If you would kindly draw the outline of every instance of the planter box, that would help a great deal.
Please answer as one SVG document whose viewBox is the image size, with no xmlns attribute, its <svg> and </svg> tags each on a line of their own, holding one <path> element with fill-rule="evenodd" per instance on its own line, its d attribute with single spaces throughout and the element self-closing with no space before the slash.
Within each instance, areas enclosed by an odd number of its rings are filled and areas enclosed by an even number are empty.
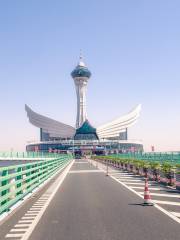
<svg viewBox="0 0 180 240">
<path fill-rule="evenodd" d="M 167 186 L 167 179 L 164 173 L 162 172 L 160 172 L 160 181 L 159 182 L 164 185 Z"/>
<path fill-rule="evenodd" d="M 153 170 L 152 169 L 150 175 L 153 181 L 160 182 L 160 177 L 164 178 L 163 184 L 164 183 L 166 183 L 166 178 L 164 174 L 163 173 L 160 173 L 160 171 L 156 169 Z M 161 176 L 159 175 L 161 174 Z"/>
<path fill-rule="evenodd" d="M 129 171 L 132 172 L 133 172 L 134 168 L 135 167 L 131 164 L 129 164 Z"/>
<path fill-rule="evenodd" d="M 139 175 L 144 176 L 144 173 L 143 168 L 140 168 L 139 171 Z"/>
<path fill-rule="evenodd" d="M 160 183 L 162 183 L 162 184 L 167 186 L 167 185 L 171 186 L 175 185 L 175 181 L 174 174 L 172 171 L 171 173 L 167 175 L 161 172 L 160 175 Z"/>
<path fill-rule="evenodd" d="M 150 180 L 154 180 L 153 170 L 151 169 L 149 169 L 148 172 L 148 177 Z"/>
<path fill-rule="evenodd" d="M 179 190 L 180 190 L 180 169 L 177 169 L 178 174 L 177 172 L 176 177 L 176 189 Z"/>
</svg>

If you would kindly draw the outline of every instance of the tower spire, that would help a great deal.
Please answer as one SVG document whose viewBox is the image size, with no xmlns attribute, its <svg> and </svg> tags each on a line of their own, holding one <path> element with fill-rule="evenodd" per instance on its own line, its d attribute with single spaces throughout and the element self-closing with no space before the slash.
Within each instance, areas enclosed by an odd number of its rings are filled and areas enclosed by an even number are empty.
<svg viewBox="0 0 180 240">
<path fill-rule="evenodd" d="M 82 60 L 83 58 L 82 49 L 80 49 L 80 54 L 79 59 Z"/>
<path fill-rule="evenodd" d="M 78 66 L 85 67 L 85 62 L 84 64 L 83 57 L 82 50 L 80 49 L 79 61 Z"/>
</svg>

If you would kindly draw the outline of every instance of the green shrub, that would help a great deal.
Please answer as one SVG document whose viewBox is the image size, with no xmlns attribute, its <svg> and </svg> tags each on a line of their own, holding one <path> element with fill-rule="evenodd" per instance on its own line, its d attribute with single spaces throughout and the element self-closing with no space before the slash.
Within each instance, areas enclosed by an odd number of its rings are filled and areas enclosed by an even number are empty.
<svg viewBox="0 0 180 240">
<path fill-rule="evenodd" d="M 174 166 L 170 163 L 169 162 L 165 162 L 163 163 L 161 168 L 163 173 L 167 174 L 173 171 L 174 170 Z"/>
<path fill-rule="evenodd" d="M 150 162 L 150 168 L 153 170 L 161 170 L 161 164 L 158 162 Z"/>
</svg>

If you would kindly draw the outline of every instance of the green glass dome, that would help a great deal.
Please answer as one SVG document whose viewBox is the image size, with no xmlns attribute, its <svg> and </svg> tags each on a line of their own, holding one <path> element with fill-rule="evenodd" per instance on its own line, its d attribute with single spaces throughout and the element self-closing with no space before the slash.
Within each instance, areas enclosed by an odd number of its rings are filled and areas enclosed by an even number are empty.
<svg viewBox="0 0 180 240">
<path fill-rule="evenodd" d="M 89 78 L 91 77 L 91 73 L 87 67 L 86 66 L 83 60 L 82 56 L 81 54 L 78 65 L 76 67 L 71 73 L 72 78 L 81 77 L 85 77 Z"/>
<path fill-rule="evenodd" d="M 88 68 L 84 66 L 80 66 L 78 65 L 71 73 L 71 75 L 73 78 L 78 77 L 85 77 L 90 78 L 91 77 L 91 73 L 88 69 Z"/>
</svg>

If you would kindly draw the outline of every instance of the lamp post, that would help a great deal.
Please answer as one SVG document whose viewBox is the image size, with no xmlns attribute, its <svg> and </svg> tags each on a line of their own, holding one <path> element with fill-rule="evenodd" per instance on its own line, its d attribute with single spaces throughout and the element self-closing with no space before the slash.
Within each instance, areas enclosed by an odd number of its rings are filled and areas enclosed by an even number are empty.
<svg viewBox="0 0 180 240">
<path fill-rule="evenodd" d="M 173 168 L 173 180 L 175 184 L 176 181 L 176 168 L 174 163 L 173 152 L 171 154 L 171 161 Z"/>
<path fill-rule="evenodd" d="M 73 158 L 75 158 L 74 143 L 74 136 L 73 139 L 73 149 L 72 147 Z"/>
<path fill-rule="evenodd" d="M 108 164 L 108 160 L 106 160 L 106 176 L 110 175 L 109 174 Z"/>
</svg>

